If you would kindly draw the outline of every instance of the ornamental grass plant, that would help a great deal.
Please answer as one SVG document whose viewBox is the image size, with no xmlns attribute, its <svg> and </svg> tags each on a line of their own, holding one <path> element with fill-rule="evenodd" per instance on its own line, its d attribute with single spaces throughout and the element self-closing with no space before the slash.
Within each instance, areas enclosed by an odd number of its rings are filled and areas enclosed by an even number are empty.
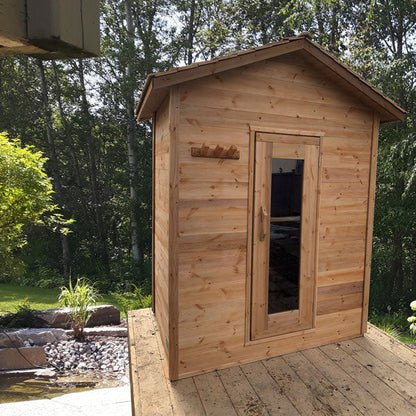
<svg viewBox="0 0 416 416">
<path fill-rule="evenodd" d="M 68 287 L 62 287 L 59 297 L 59 302 L 60 306 L 67 307 L 69 308 L 68 316 L 69 315 L 71 327 L 74 333 L 74 338 L 79 341 L 84 340 L 84 329 L 92 313 L 89 307 L 95 305 L 98 297 L 98 295 L 93 286 L 86 278 L 79 278 L 74 287 L 70 279 Z"/>
</svg>

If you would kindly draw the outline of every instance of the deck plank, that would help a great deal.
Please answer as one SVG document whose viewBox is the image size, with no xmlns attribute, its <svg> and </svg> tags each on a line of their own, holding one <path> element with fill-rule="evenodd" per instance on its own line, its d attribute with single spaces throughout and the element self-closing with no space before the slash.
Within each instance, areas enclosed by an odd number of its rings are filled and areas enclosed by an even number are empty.
<svg viewBox="0 0 416 416">
<path fill-rule="evenodd" d="M 196 385 L 207 416 L 215 416 L 221 414 L 229 416 L 237 416 L 237 413 L 233 405 L 231 400 L 226 391 L 217 372 L 212 372 L 198 376 L 194 376 L 193 379 Z"/>
<path fill-rule="evenodd" d="M 401 359 L 405 361 L 414 368 L 416 368 L 416 352 L 413 350 L 407 347 L 399 341 L 373 325 L 368 322 L 368 331 L 364 337 L 371 340 L 375 343 L 385 348 L 396 355 L 400 356 Z"/>
<path fill-rule="evenodd" d="M 297 416 L 300 414 L 285 395 L 281 391 L 280 387 L 270 375 L 267 370 L 262 364 L 261 361 L 247 364 L 241 366 L 241 368 L 248 380 L 260 399 L 266 407 L 270 415 Z"/>
<path fill-rule="evenodd" d="M 240 367 L 235 367 L 226 369 L 219 370 L 218 373 L 225 388 L 239 416 L 255 415 L 262 416 L 269 415 L 266 407 L 262 402 L 248 381 Z"/>
<path fill-rule="evenodd" d="M 372 373 L 384 382 L 414 406 L 416 406 L 416 387 L 408 383 L 408 381 L 391 367 L 387 365 L 363 349 L 353 341 L 344 341 L 340 343 L 341 348 Z M 415 371 L 409 368 L 410 372 Z"/>
<path fill-rule="evenodd" d="M 139 398 L 133 397 L 133 403 L 135 416 L 149 416 L 147 415 L 163 416 L 174 415 L 173 406 L 171 402 L 166 379 L 160 358 L 161 356 L 157 339 L 158 334 L 155 328 L 155 323 L 149 308 L 143 313 L 136 313 L 133 317 L 135 329 L 134 330 L 134 339 L 136 351 L 136 360 L 137 376 L 140 394 Z"/>
<path fill-rule="evenodd" d="M 132 413 L 134 415 L 141 415 L 141 406 L 140 399 L 141 395 L 139 383 L 137 360 L 136 337 L 136 329 L 141 328 L 136 325 L 140 322 L 140 316 L 136 316 L 136 311 L 132 311 L 128 313 L 128 340 L 130 369 L 130 383 L 131 393 L 132 401 L 131 399 Z"/>
<path fill-rule="evenodd" d="M 321 402 L 324 403 L 328 413 L 334 415 L 361 415 L 362 413 L 332 384 L 325 377 L 319 370 L 320 363 L 313 364 L 304 356 L 300 352 L 283 356 L 284 361 L 291 367 L 308 387 L 314 396 L 318 397 Z"/>
<path fill-rule="evenodd" d="M 391 368 L 397 373 L 399 374 L 416 387 L 416 374 L 415 367 L 410 365 L 403 359 L 401 355 L 398 355 L 391 351 L 378 344 L 366 336 L 365 337 L 355 338 L 354 341 L 357 344 L 364 350 L 375 357 L 380 360 Z"/>
<path fill-rule="evenodd" d="M 315 416 L 320 415 L 333 415 L 333 412 L 323 403 L 312 392 L 285 361 L 280 357 L 276 357 L 271 359 L 265 360 L 262 363 L 280 387 L 282 391 L 289 399 L 301 415 L 311 415 Z"/>
<path fill-rule="evenodd" d="M 204 407 L 202 403 L 196 386 L 194 382 L 193 378 L 186 378 L 168 383 L 168 388 L 171 399 L 173 409 L 175 409 L 174 414 L 180 416 L 205 416 L 206 414 Z"/>
<path fill-rule="evenodd" d="M 364 415 L 368 416 L 416 415 L 416 388 L 415 353 L 377 329 L 369 328 L 369 334 L 355 339 L 230 368 L 171 382 L 166 379 L 164 371 L 164 353 L 154 316 L 150 309 L 129 312 L 128 316 L 132 402 L 134 416 L 172 415 L 191 416 L 212 416 L 227 415 L 261 416 L 266 415 L 305 416 Z"/>
<path fill-rule="evenodd" d="M 331 344 L 320 348 L 326 355 L 345 369 L 348 373 L 352 375 L 357 382 L 366 390 L 376 398 L 374 399 L 381 403 L 392 412 L 396 415 L 405 416 L 414 416 L 416 413 L 416 408 L 401 396 L 382 380 L 373 374 L 366 368 L 340 348 L 337 344 Z"/>
<path fill-rule="evenodd" d="M 311 362 L 319 363 L 319 370 L 328 380 L 330 382 L 366 416 L 372 416 L 393 415 L 387 408 L 377 401 L 375 399 L 372 395 L 365 390 L 341 367 L 336 363 L 328 358 L 324 353 L 317 348 L 304 351 L 301 353 Z"/>
</svg>

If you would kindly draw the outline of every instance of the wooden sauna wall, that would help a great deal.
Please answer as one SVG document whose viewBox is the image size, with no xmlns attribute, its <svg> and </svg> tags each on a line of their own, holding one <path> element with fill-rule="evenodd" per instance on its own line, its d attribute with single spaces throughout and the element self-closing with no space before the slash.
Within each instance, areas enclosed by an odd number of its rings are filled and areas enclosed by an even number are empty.
<svg viewBox="0 0 416 416">
<path fill-rule="evenodd" d="M 166 342 L 169 332 L 169 169 L 170 165 L 169 161 L 170 155 L 169 110 L 169 98 L 166 98 L 158 110 L 155 117 L 154 152 L 154 250 L 153 257 L 154 267 L 154 273 L 155 313 L 166 355 L 168 356 L 168 350 Z"/>
<path fill-rule="evenodd" d="M 215 369 L 286 353 L 357 336 L 361 333 L 364 273 L 366 257 L 367 218 L 372 138 L 379 131 L 373 125 L 374 115 L 354 97 L 339 87 L 323 67 L 298 54 L 288 55 L 179 85 L 179 169 L 178 238 L 177 242 L 178 270 L 179 333 L 178 378 Z M 316 328 L 310 331 L 247 343 L 246 303 L 248 299 L 246 289 L 247 245 L 249 165 L 249 141 L 250 125 L 297 130 L 324 131 L 321 146 L 322 159 L 319 207 Z M 191 147 L 204 144 L 211 147 L 236 145 L 241 154 L 240 160 L 228 160 L 191 157 Z"/>
</svg>

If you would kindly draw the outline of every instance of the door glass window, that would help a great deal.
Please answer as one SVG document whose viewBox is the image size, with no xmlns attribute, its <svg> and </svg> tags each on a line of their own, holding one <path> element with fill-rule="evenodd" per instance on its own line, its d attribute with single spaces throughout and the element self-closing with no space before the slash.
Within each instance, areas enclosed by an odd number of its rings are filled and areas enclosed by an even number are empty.
<svg viewBox="0 0 416 416">
<path fill-rule="evenodd" d="M 299 285 L 301 226 L 302 190 L 304 160 L 294 159 L 272 158 L 270 227 L 269 287 L 268 292 L 268 315 L 280 312 L 294 310 L 299 308 Z"/>
</svg>

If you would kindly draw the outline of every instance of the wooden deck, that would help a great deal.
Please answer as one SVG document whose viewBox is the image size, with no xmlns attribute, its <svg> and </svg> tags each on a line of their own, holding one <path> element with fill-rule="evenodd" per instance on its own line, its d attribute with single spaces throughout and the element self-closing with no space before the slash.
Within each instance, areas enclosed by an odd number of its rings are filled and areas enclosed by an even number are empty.
<svg viewBox="0 0 416 416">
<path fill-rule="evenodd" d="M 129 339 L 133 412 L 134 416 L 169 415 L 187 415 L 191 416 L 208 415 L 218 416 L 245 415 L 307 415 L 393 415 L 397 416 L 416 415 L 416 353 L 370 324 L 367 335 L 355 339 L 231 368 L 217 371 L 173 382 L 166 380 L 163 369 L 162 347 L 152 312 L 148 309 L 129 312 Z"/>
</svg>

